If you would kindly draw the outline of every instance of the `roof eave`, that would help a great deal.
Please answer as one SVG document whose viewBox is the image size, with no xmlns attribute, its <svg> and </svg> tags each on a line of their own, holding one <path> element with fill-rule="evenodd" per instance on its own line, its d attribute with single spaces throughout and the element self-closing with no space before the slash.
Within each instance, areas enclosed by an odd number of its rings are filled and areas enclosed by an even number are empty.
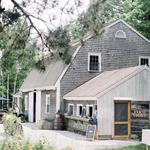
<svg viewBox="0 0 150 150">
<path fill-rule="evenodd" d="M 94 100 L 94 101 L 98 99 L 95 97 L 83 97 L 85 96 L 79 97 L 72 97 L 64 96 L 63 98 L 66 100 L 74 100 L 72 101 L 76 100 L 74 101 L 79 100 L 84 100 L 89 101 Z"/>
<path fill-rule="evenodd" d="M 45 86 L 41 87 L 32 88 L 24 89 L 20 89 L 21 92 L 27 92 L 37 90 L 38 91 L 51 90 L 56 90 L 56 87 L 54 86 Z"/>
<path fill-rule="evenodd" d="M 122 79 L 118 82 L 112 85 L 106 89 L 97 94 L 96 95 L 97 100 L 98 99 L 109 92 L 111 90 L 115 88 L 121 84 L 125 82 L 134 76 L 138 73 L 144 70 L 150 71 L 150 69 L 146 66 L 144 66 L 135 71 L 131 74 L 123 79 Z"/>
</svg>

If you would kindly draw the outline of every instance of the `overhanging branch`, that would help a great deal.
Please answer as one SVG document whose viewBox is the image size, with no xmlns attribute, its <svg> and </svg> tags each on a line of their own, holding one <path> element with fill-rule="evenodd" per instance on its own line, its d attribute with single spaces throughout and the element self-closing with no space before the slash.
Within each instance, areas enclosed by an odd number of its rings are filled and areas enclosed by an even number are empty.
<svg viewBox="0 0 150 150">
<path fill-rule="evenodd" d="M 15 7 L 19 9 L 22 13 L 28 20 L 30 24 L 31 27 L 36 31 L 38 35 L 41 40 L 42 44 L 47 47 L 48 47 L 42 35 L 42 34 L 34 24 L 31 18 L 32 17 L 44 22 L 45 21 L 41 19 L 29 14 L 24 8 L 20 6 L 21 5 L 17 3 L 16 0 L 11 0 L 11 1 L 14 5 Z"/>
</svg>

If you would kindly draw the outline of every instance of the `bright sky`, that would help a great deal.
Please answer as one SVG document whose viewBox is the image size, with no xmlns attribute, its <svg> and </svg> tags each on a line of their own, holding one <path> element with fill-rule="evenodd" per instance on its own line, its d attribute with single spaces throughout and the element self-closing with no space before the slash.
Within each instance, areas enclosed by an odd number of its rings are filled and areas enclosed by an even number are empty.
<svg viewBox="0 0 150 150">
<path fill-rule="evenodd" d="M 86 11 L 89 5 L 91 0 L 80 0 L 82 5 L 80 7 L 76 7 L 75 3 L 78 3 L 79 0 L 23 0 L 26 2 L 32 2 L 36 1 L 38 3 L 28 3 L 30 4 L 26 6 L 25 10 L 31 14 L 35 16 L 40 18 L 46 22 L 44 23 L 41 21 L 34 18 L 32 18 L 32 20 L 35 26 L 42 32 L 47 32 L 47 29 L 53 29 L 59 26 L 69 24 L 69 22 L 70 22 L 78 18 L 79 14 L 82 12 Z M 13 4 L 12 4 L 11 0 L 2 0 L 2 7 L 6 8 L 7 9 L 13 8 Z M 56 7 L 52 8 L 53 1 L 59 1 L 58 5 Z M 42 3 L 43 1 L 47 1 L 48 3 L 44 9 L 43 10 Z M 37 34 L 38 33 L 33 30 L 32 32 L 32 36 L 35 37 Z M 67 14 L 67 11 L 71 9 L 70 8 L 74 11 L 73 15 L 72 13 Z M 21 4 L 22 2 L 22 0 L 16 0 L 17 2 Z M 45 49 L 45 54 L 49 53 L 48 50 Z M 63 8 L 65 7 L 65 8 L 62 14 L 61 8 Z M 39 13 L 39 9 L 43 11 L 43 13 Z M 0 58 L 2 54 L 0 52 Z M 40 52 L 39 53 L 40 55 Z"/>
<path fill-rule="evenodd" d="M 46 31 L 46 26 L 49 28 L 54 28 L 58 26 L 67 24 L 71 21 L 77 19 L 78 15 L 82 12 L 86 10 L 86 9 L 89 5 L 90 0 L 80 0 L 82 5 L 81 6 L 77 8 L 75 4 L 76 2 L 77 4 L 79 0 L 59 0 L 57 7 L 51 8 L 53 3 L 52 2 L 58 0 L 41 0 L 43 1 L 38 0 L 25 0 L 23 1 L 29 2 L 35 1 L 39 3 L 38 4 L 36 3 L 29 4 L 26 8 L 26 9 L 29 13 L 42 19 L 46 22 L 44 23 L 36 19 L 31 18 L 33 19 L 32 20 L 40 30 L 45 31 Z M 3 6 L 8 9 L 8 8 L 12 8 L 13 4 L 12 6 L 11 0 L 2 0 L 2 6 Z M 43 11 L 42 2 L 45 1 L 49 2 L 48 3 Z M 74 14 L 69 13 L 68 15 L 67 12 L 70 8 L 74 11 Z M 61 8 L 63 8 L 65 7 L 63 14 L 61 11 Z M 19 3 L 23 2 L 21 1 L 23 0 L 15 0 Z M 39 13 L 39 9 L 40 11 L 42 8 L 43 12 L 44 13 Z"/>
</svg>

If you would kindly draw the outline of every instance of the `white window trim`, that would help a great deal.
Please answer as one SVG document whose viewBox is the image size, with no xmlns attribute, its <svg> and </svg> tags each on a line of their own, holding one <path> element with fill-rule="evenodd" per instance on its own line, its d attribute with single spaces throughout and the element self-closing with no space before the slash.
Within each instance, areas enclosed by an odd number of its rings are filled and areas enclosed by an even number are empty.
<svg viewBox="0 0 150 150">
<path fill-rule="evenodd" d="M 48 98 L 48 96 L 50 100 L 49 104 L 49 106 L 51 102 L 50 95 L 51 94 L 46 94 L 46 102 L 45 109 L 45 113 L 48 114 L 51 112 L 49 111 L 48 113 L 47 110 Z"/>
<path fill-rule="evenodd" d="M 28 95 L 25 95 L 25 99 L 24 97 L 25 101 L 25 111 L 29 110 L 28 109 Z"/>
<path fill-rule="evenodd" d="M 68 106 L 68 112 L 70 112 L 70 106 L 73 106 L 73 114 L 71 115 L 74 115 L 74 104 L 69 103 Z"/>
<path fill-rule="evenodd" d="M 99 60 L 99 68 L 98 72 L 102 72 L 101 71 L 101 53 L 95 53 L 91 52 L 93 53 L 89 52 L 88 55 L 88 72 L 97 72 L 96 70 L 94 71 L 95 70 L 90 70 L 90 58 L 91 54 L 93 56 L 98 56 Z"/>
<path fill-rule="evenodd" d="M 80 116 L 79 113 L 79 108 L 81 105 L 83 110 L 83 104 L 77 104 L 76 115 L 76 116 Z"/>
<path fill-rule="evenodd" d="M 115 38 L 126 39 L 127 38 L 126 34 L 124 30 L 118 30 L 117 32 L 116 30 L 115 37 Z M 122 32 L 123 36 L 119 36 L 118 33 L 121 32 Z"/>
<path fill-rule="evenodd" d="M 94 105 L 92 103 L 91 105 L 87 104 L 86 107 L 86 115 L 90 114 L 89 113 L 89 107 L 92 107 L 93 109 L 93 113 L 94 111 Z M 92 115 L 93 115 L 93 114 L 92 113 Z"/>
<path fill-rule="evenodd" d="M 150 56 L 139 56 L 139 66 L 142 66 L 140 65 L 141 63 L 141 59 L 148 59 L 149 60 L 149 64 L 148 64 L 150 67 Z"/>
</svg>

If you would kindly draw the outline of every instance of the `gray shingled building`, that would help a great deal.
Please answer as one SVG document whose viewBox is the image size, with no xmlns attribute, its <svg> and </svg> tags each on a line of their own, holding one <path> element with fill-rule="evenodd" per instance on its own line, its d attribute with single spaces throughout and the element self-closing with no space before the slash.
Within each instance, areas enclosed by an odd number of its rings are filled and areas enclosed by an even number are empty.
<svg viewBox="0 0 150 150">
<path fill-rule="evenodd" d="M 141 65 L 150 66 L 150 41 L 125 22 L 121 20 L 117 20 L 104 28 L 102 34 L 98 35 L 92 35 L 92 34 L 85 38 L 84 46 L 76 43 L 72 51 L 72 60 L 70 64 L 66 65 L 59 59 L 53 59 L 47 67 L 45 72 L 40 72 L 39 70 L 33 69 L 25 80 L 20 89 L 23 94 L 23 100 L 24 110 L 28 113 L 30 122 L 37 122 L 38 120 L 50 118 L 52 116 L 60 109 L 69 115 L 66 117 L 67 123 L 67 129 L 74 131 L 82 131 L 84 134 L 89 123 L 88 119 L 94 115 L 97 115 L 97 128 L 100 136 L 105 138 L 120 137 L 130 138 L 131 133 L 138 131 L 142 124 L 141 120 L 142 118 L 147 126 L 149 123 L 149 118 L 147 115 L 149 111 L 149 103 L 150 97 L 148 92 L 149 88 L 149 69 L 146 67 L 141 67 Z M 122 115 L 118 116 L 114 113 L 124 114 L 125 118 L 121 118 Z M 140 111 L 141 116 L 137 114 L 135 113 Z M 136 128 L 137 122 L 141 123 Z M 122 108 L 123 112 L 117 107 Z M 124 130 L 124 133 L 120 132 Z"/>
</svg>

